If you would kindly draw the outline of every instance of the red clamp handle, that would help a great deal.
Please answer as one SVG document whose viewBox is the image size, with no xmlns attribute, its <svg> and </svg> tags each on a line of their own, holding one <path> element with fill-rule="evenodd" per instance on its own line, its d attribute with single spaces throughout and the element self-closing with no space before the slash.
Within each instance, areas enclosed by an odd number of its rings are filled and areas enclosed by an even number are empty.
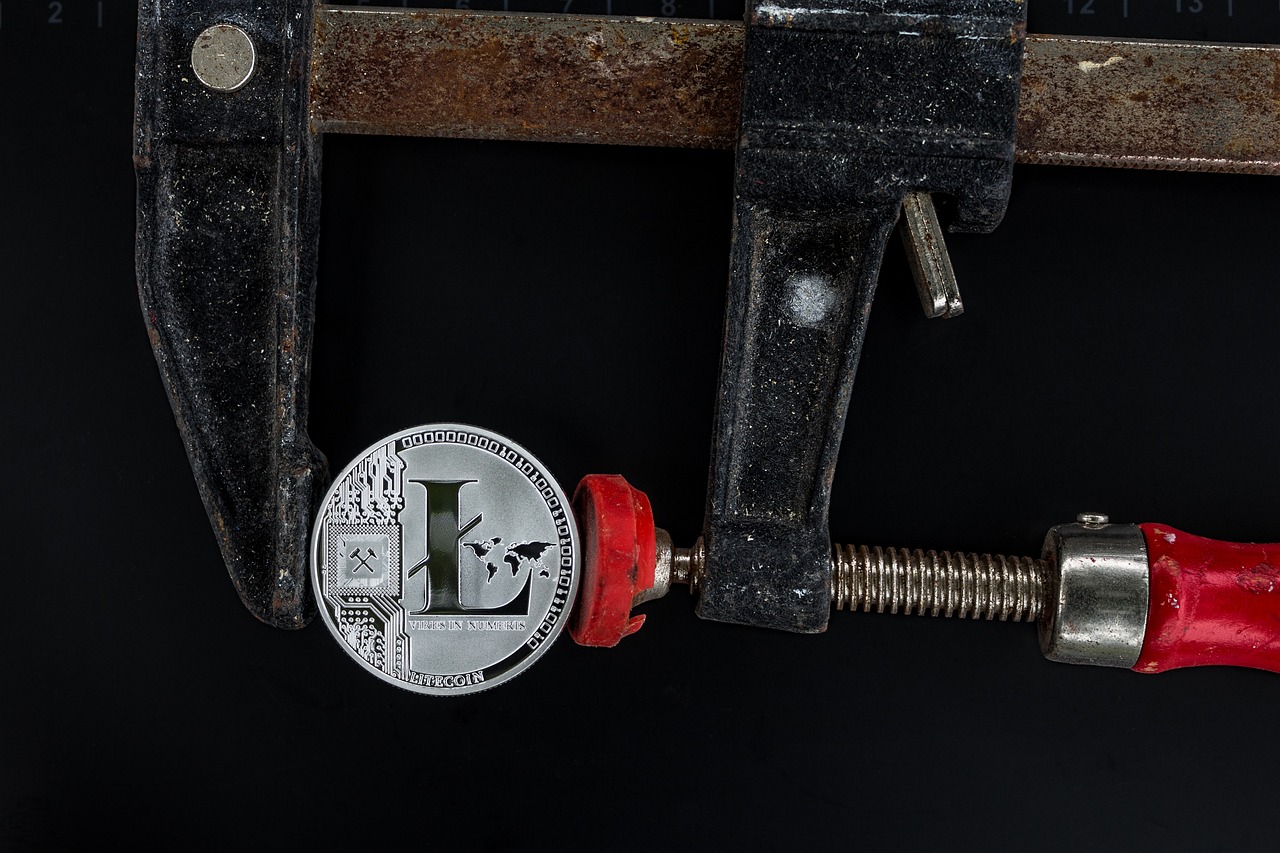
<svg viewBox="0 0 1280 853">
<path fill-rule="evenodd" d="M 1134 671 L 1152 673 L 1181 667 L 1223 665 L 1250 667 L 1280 672 L 1280 544 L 1250 544 L 1223 542 L 1191 535 L 1161 524 L 1140 524 L 1146 542 L 1150 567 L 1150 601 L 1143 647 Z"/>
</svg>

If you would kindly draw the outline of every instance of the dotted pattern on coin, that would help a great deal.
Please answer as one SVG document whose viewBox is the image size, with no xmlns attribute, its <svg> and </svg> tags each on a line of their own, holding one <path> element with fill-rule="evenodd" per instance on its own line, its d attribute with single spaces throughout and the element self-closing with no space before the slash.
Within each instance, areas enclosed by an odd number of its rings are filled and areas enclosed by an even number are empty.
<svg viewBox="0 0 1280 853">
<path fill-rule="evenodd" d="M 384 681 L 421 693 L 447 695 L 477 692 L 510 679 L 531 665 L 561 632 L 576 594 L 580 574 L 578 534 L 567 497 L 535 457 L 509 439 L 476 427 L 440 423 L 404 430 L 370 447 L 340 473 L 323 501 L 312 536 L 311 576 L 322 619 L 350 656 Z"/>
</svg>

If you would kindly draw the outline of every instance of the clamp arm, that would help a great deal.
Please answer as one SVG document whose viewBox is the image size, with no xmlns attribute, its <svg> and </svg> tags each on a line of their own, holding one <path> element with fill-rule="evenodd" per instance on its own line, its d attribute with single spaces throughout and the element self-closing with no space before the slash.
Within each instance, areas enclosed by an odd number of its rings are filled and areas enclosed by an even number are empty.
<svg viewBox="0 0 1280 853">
<path fill-rule="evenodd" d="M 314 609 L 305 571 L 310 520 L 328 477 L 326 460 L 313 446 L 306 431 L 318 237 L 320 145 L 307 123 L 311 3 L 306 0 L 265 0 L 254 5 L 220 0 L 143 0 L 140 9 L 135 155 L 138 190 L 137 272 L 140 298 L 150 340 L 205 505 L 233 583 L 249 611 L 272 626 L 303 627 Z"/>
</svg>

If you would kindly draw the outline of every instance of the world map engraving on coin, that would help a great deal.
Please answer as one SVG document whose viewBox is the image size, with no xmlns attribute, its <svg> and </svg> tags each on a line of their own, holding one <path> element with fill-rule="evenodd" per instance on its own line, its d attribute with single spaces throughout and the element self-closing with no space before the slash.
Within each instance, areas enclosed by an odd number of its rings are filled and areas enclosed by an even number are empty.
<svg viewBox="0 0 1280 853">
<path fill-rule="evenodd" d="M 522 568 L 537 568 L 540 577 L 550 577 L 549 571 L 542 563 L 540 558 L 554 544 L 546 542 L 523 542 L 504 545 L 500 536 L 483 541 L 472 541 L 463 543 L 476 557 L 484 562 L 488 572 L 488 578 L 490 582 L 500 569 L 495 559 L 505 563 L 510 569 L 512 577 L 517 576 Z"/>
</svg>

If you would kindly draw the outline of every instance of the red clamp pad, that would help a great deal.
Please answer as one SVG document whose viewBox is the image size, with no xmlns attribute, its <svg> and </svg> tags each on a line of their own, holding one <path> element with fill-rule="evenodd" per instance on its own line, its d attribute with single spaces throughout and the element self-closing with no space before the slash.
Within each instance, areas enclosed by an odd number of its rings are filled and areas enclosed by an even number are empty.
<svg viewBox="0 0 1280 853">
<path fill-rule="evenodd" d="M 1144 524 L 1140 526 L 1146 540 L 1150 566 L 1150 604 L 1143 647 L 1135 671 L 1148 673 L 1199 665 L 1227 665 L 1258 668 L 1280 673 L 1280 544 L 1243 544 L 1217 541 L 1187 534 L 1161 524 Z"/>
<path fill-rule="evenodd" d="M 630 616 L 632 601 L 637 593 L 652 588 L 655 582 L 656 554 L 655 528 L 649 499 L 619 475 L 588 475 L 579 483 L 573 498 L 573 506 L 582 537 L 584 565 L 578 600 L 567 629 L 575 642 L 583 646 L 614 647 L 624 637 L 640 629 L 645 615 Z"/>
</svg>

